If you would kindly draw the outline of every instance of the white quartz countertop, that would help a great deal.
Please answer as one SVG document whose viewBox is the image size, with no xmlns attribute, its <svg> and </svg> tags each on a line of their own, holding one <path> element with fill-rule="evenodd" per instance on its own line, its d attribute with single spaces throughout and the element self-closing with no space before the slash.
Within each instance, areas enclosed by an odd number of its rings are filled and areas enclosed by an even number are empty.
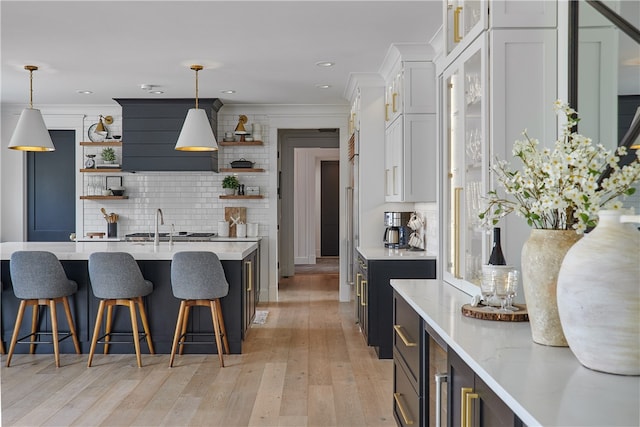
<svg viewBox="0 0 640 427">
<path fill-rule="evenodd" d="M 391 280 L 391 285 L 470 367 L 482 378 L 527 426 L 637 426 L 640 422 L 640 377 L 612 375 L 589 370 L 581 365 L 569 348 L 538 345 L 532 341 L 528 322 L 511 322 L 489 321 L 465 317 L 461 313 L 461 305 L 470 302 L 470 296 L 439 280 Z"/>
<path fill-rule="evenodd" d="M 241 260 L 258 248 L 258 241 L 214 242 L 177 242 L 170 246 L 168 242 L 162 242 L 156 248 L 152 242 L 93 241 L 89 242 L 6 242 L 0 243 L 1 260 L 9 260 L 12 253 L 19 250 L 39 250 L 52 252 L 61 260 L 88 260 L 89 255 L 94 252 L 128 252 L 137 260 L 171 260 L 174 253 L 182 251 L 210 251 L 216 253 L 221 260 Z"/>
<path fill-rule="evenodd" d="M 437 255 L 424 251 L 410 251 L 406 249 L 391 249 L 381 246 L 379 247 L 357 247 L 357 251 L 367 260 L 404 260 L 402 259 L 410 260 L 414 259 L 419 260 L 435 260 Z"/>
</svg>

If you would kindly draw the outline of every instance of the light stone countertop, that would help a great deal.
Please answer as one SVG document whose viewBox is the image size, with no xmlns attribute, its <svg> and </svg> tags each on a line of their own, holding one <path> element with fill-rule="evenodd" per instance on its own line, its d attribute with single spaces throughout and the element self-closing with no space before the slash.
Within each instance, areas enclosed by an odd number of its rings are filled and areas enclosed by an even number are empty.
<svg viewBox="0 0 640 427">
<path fill-rule="evenodd" d="M 435 254 L 425 251 L 410 251 L 406 249 L 392 249 L 386 248 L 382 245 L 379 247 L 357 247 L 357 251 L 365 258 L 368 260 L 435 260 L 438 258 Z"/>
<path fill-rule="evenodd" d="M 440 280 L 391 280 L 391 285 L 444 340 L 509 407 L 527 426 L 637 426 L 640 421 L 640 376 L 623 376 L 601 373 L 583 367 L 567 347 L 549 347 L 532 342 L 529 322 L 511 322 L 489 321 L 466 317 L 461 314 L 461 306 L 471 301 L 470 296 Z"/>
<path fill-rule="evenodd" d="M 182 251 L 210 251 L 216 253 L 221 260 L 241 260 L 259 247 L 257 241 L 214 242 L 175 242 L 172 246 L 167 242 L 161 242 L 159 246 L 155 247 L 152 242 L 94 241 L 88 242 L 4 242 L 0 244 L 1 260 L 9 260 L 12 253 L 19 250 L 37 250 L 53 252 L 61 260 L 88 260 L 89 255 L 94 252 L 128 252 L 137 260 L 171 260 L 174 253 Z"/>
</svg>

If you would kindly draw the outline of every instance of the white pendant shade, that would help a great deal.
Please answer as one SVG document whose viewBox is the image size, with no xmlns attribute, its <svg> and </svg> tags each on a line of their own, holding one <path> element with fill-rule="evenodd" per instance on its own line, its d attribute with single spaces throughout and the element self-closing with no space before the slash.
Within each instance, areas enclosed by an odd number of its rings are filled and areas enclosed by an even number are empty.
<svg viewBox="0 0 640 427">
<path fill-rule="evenodd" d="M 214 151 L 218 150 L 218 146 L 205 110 L 196 108 L 191 108 L 188 112 L 174 150 L 187 151 Z"/>
<path fill-rule="evenodd" d="M 28 151 L 54 151 L 55 147 L 42 117 L 40 110 L 31 108 L 25 108 L 20 115 L 16 128 L 11 138 L 8 148 L 17 150 Z"/>
</svg>

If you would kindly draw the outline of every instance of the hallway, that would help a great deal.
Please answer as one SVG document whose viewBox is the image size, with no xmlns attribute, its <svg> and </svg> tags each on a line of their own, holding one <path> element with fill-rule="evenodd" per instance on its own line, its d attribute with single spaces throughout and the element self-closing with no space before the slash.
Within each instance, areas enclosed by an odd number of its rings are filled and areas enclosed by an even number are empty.
<svg viewBox="0 0 640 427">
<path fill-rule="evenodd" d="M 268 312 L 265 324 L 253 324 L 244 345 L 244 354 L 225 356 L 225 368 L 219 368 L 216 355 L 186 355 L 177 358 L 173 368 L 168 368 L 168 355 L 143 355 L 143 369 L 137 369 L 133 355 L 96 355 L 92 369 L 86 368 L 86 355 L 62 354 L 60 369 L 56 369 L 51 355 L 16 355 L 10 368 L 3 368 L 7 356 L 2 356 L 2 425 L 99 425 L 120 426 L 129 425 L 306 426 L 395 426 L 392 411 L 392 360 L 377 360 L 374 350 L 367 347 L 355 323 L 352 303 L 337 303 L 338 276 L 307 274 L 280 280 L 280 302 L 260 305 L 257 310 Z"/>
</svg>

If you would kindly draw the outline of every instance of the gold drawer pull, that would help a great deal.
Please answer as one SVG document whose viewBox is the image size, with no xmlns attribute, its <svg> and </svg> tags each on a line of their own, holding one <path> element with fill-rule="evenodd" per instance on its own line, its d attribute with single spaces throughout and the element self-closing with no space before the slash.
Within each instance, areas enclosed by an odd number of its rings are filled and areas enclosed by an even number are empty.
<svg viewBox="0 0 640 427">
<path fill-rule="evenodd" d="M 395 331 L 403 342 L 405 346 L 409 347 L 413 347 L 417 346 L 417 343 L 409 340 L 404 331 L 404 328 L 400 325 L 394 325 L 394 329 Z"/>
<path fill-rule="evenodd" d="M 401 394 L 399 393 L 394 393 L 394 399 L 402 417 L 406 425 L 413 425 L 413 420 L 409 418 L 400 400 Z"/>
<path fill-rule="evenodd" d="M 466 422 L 465 427 L 471 427 L 472 413 L 472 407 L 471 400 L 479 398 L 479 395 L 476 393 L 470 393 L 466 394 L 466 404 L 465 402 L 466 410 Z"/>
<path fill-rule="evenodd" d="M 466 395 L 472 392 L 473 390 L 472 388 L 464 387 L 462 389 L 461 387 L 460 412 L 461 427 L 467 427 L 468 423 L 466 417 L 467 413 L 466 406 Z"/>
</svg>

